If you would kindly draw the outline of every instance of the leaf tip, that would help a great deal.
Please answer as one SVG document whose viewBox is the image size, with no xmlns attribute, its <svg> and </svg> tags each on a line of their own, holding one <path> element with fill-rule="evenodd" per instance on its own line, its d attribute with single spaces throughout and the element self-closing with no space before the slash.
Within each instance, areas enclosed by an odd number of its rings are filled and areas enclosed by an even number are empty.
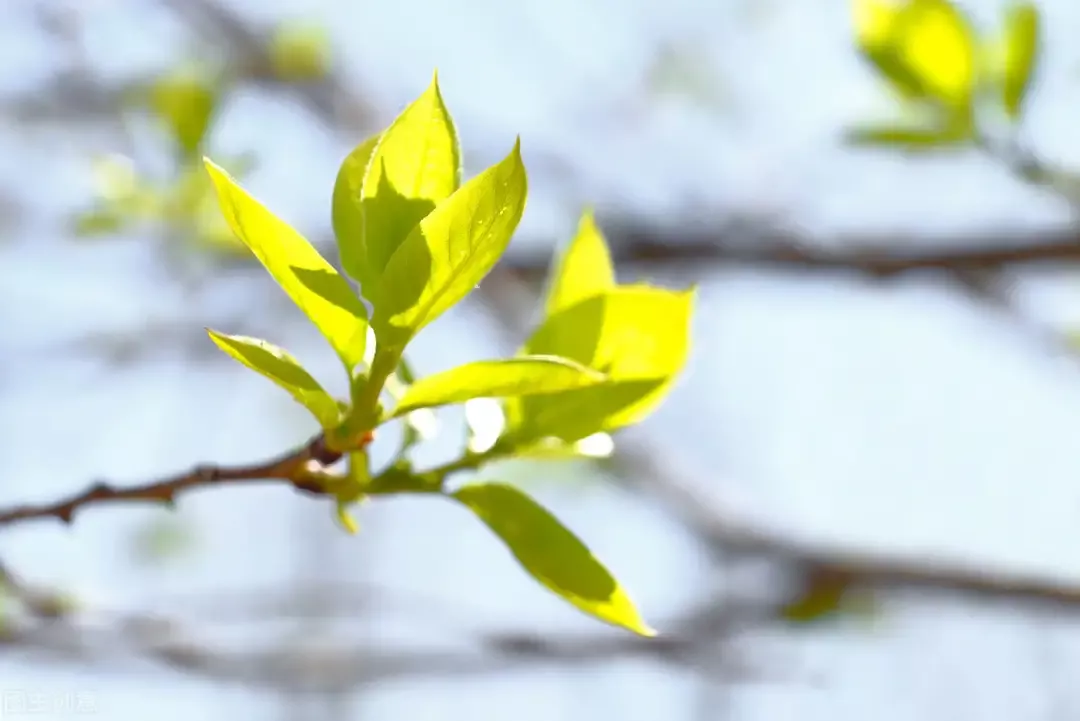
<svg viewBox="0 0 1080 721">
<path fill-rule="evenodd" d="M 585 205 L 582 209 L 579 219 L 579 230 L 590 227 L 596 228 L 595 210 L 592 205 Z"/>
</svg>

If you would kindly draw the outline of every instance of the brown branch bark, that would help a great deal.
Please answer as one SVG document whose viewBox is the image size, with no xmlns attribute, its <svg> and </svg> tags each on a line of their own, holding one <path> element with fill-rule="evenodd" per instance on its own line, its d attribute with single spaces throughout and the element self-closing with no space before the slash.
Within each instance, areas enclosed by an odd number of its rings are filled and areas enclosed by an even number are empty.
<svg viewBox="0 0 1080 721">
<path fill-rule="evenodd" d="M 289 482 L 298 491 L 319 496 L 324 492 L 317 486 L 305 481 L 303 472 L 310 463 L 329 465 L 337 461 L 341 455 L 327 449 L 321 435 L 301 447 L 271 459 L 253 464 L 232 466 L 200 465 L 189 471 L 142 484 L 124 487 L 101 481 L 93 483 L 85 490 L 52 503 L 22 505 L 0 509 L 0 527 L 36 520 L 55 519 L 67 524 L 72 523 L 77 512 L 89 506 L 122 503 L 152 503 L 172 506 L 180 493 L 196 489 L 276 480 Z"/>
<path fill-rule="evenodd" d="M 683 227 L 666 229 L 644 222 L 634 222 L 622 216 L 598 220 L 610 243 L 614 262 L 625 265 L 644 264 L 652 268 L 718 266 L 751 266 L 786 270 L 856 273 L 880 279 L 918 271 L 945 271 L 950 273 L 995 270 L 1024 265 L 1075 265 L 1080 263 L 1080 228 L 1071 225 L 1037 230 L 1005 229 L 973 231 L 964 236 L 932 238 L 898 234 L 863 234 L 829 238 L 830 249 L 800 231 L 741 226 L 688 229 Z M 499 265 L 502 271 L 530 280 L 541 279 L 548 271 L 551 256 L 511 251 Z"/>
</svg>

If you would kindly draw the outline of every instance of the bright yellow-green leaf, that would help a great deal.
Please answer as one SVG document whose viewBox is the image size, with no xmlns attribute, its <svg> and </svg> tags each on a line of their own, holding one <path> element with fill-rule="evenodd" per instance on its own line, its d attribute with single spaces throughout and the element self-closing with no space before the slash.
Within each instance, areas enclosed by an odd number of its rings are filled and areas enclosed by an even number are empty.
<svg viewBox="0 0 1080 721">
<path fill-rule="evenodd" d="M 850 144 L 858 146 L 873 146 L 895 148 L 910 152 L 926 152 L 950 148 L 962 147 L 971 139 L 970 135 L 961 128 L 955 129 L 910 125 L 889 125 L 883 124 L 857 127 L 846 132 L 846 141 Z"/>
<path fill-rule="evenodd" d="M 896 44 L 903 17 L 904 5 L 894 0 L 853 0 L 853 12 L 857 43 L 863 57 L 874 66 L 889 83 L 891 88 L 904 98 L 913 99 L 927 96 L 927 92 L 921 79 L 906 66 L 898 56 Z"/>
<path fill-rule="evenodd" d="M 173 135 L 182 156 L 188 158 L 196 158 L 210 124 L 217 102 L 217 92 L 213 80 L 207 73 L 191 68 L 184 68 L 164 76 L 156 81 L 149 90 L 149 103 L 152 110 L 165 124 Z"/>
<path fill-rule="evenodd" d="M 902 24 L 897 39 L 898 52 L 902 61 L 920 80 L 933 97 L 956 109 L 966 108 L 970 105 L 975 86 L 977 53 L 975 33 L 969 21 L 957 6 L 947 0 L 910 0 L 902 15 Z"/>
<path fill-rule="evenodd" d="M 367 334 L 367 310 L 349 285 L 303 236 L 272 213 L 238 184 L 228 173 L 208 159 L 203 160 L 214 184 L 222 211 L 232 230 L 251 250 L 285 291 L 327 339 L 346 365 L 351 368 L 363 360 Z"/>
<path fill-rule="evenodd" d="M 1008 116 L 1014 120 L 1019 117 L 1036 67 L 1039 48 L 1039 16 L 1037 8 L 1031 2 L 1015 3 L 1009 7 L 1006 14 L 1003 43 L 1004 62 L 1002 83 L 1003 103 Z"/>
<path fill-rule="evenodd" d="M 477 515 L 505 544 L 525 570 L 544 586 L 589 615 L 644 636 L 655 636 L 656 632 L 644 622 L 628 595 L 605 567 L 578 538 L 536 501 L 512 486 L 500 483 L 478 483 L 463 487 L 452 495 Z"/>
<path fill-rule="evenodd" d="M 580 301 L 611 289 L 616 283 L 609 250 L 605 239 L 596 224 L 593 213 L 590 208 L 582 215 L 575 237 L 561 255 L 551 275 L 550 287 L 547 294 L 546 312 L 549 316 Z"/>
<path fill-rule="evenodd" d="M 978 51 L 976 37 L 970 22 L 958 7 L 948 0 L 908 0 L 904 2 L 891 2 L 887 0 L 853 0 L 857 40 L 863 54 L 902 96 L 911 99 L 931 99 L 944 104 L 953 114 L 970 115 L 971 103 L 976 84 Z"/>
<path fill-rule="evenodd" d="M 364 295 L 373 300 L 376 281 L 395 252 L 422 219 L 432 211 L 437 203 L 448 197 L 459 187 L 461 180 L 461 162 L 459 145 L 453 121 L 443 101 L 436 75 L 427 90 L 403 111 L 381 135 L 367 164 L 360 192 L 363 223 L 363 249 L 367 263 L 355 269 L 370 275 L 358 275 Z"/>
<path fill-rule="evenodd" d="M 285 390 L 312 413 L 324 429 L 332 428 L 339 422 L 341 414 L 336 400 L 304 369 L 296 359 L 283 349 L 263 340 L 245 336 L 229 335 L 207 329 L 212 340 L 221 350 L 239 362 L 266 377 Z"/>
<path fill-rule="evenodd" d="M 524 211 L 527 192 L 527 179 L 518 140 L 506 158 L 468 181 L 424 218 L 399 247 L 385 267 L 374 304 L 373 326 L 380 341 L 390 347 L 400 346 L 426 325 L 464 298 L 488 273 L 505 251 Z"/>
<path fill-rule="evenodd" d="M 853 14 L 856 36 L 860 45 L 867 46 L 882 47 L 890 45 L 901 17 L 903 4 L 894 0 L 853 0 Z"/>
<path fill-rule="evenodd" d="M 525 354 L 548 354 L 569 358 L 607 374 L 612 381 L 599 386 L 555 394 L 509 400 L 507 405 L 509 431 L 515 438 L 528 439 L 549 436 L 574 441 L 597 432 L 614 430 L 639 421 L 654 409 L 669 391 L 688 358 L 690 346 L 690 324 L 694 291 L 673 291 L 647 286 L 631 285 L 618 287 L 605 294 L 587 299 L 550 317 L 537 329 L 523 349 Z"/>
<path fill-rule="evenodd" d="M 476 398 L 489 398 L 552 393 L 596 385 L 606 380 L 603 374 L 573 361 L 553 356 L 527 356 L 508 359 L 471 362 L 444 372 L 421 378 L 408 386 L 393 413 L 394 418 L 418 409 L 460 403 Z"/>
<path fill-rule="evenodd" d="M 368 263 L 368 256 L 364 240 L 363 213 L 360 196 L 364 177 L 380 135 L 376 134 L 363 141 L 346 157 L 341 166 L 334 186 L 332 204 L 332 223 L 338 246 L 342 265 L 346 273 L 358 280 L 372 278 L 373 274 Z"/>
</svg>

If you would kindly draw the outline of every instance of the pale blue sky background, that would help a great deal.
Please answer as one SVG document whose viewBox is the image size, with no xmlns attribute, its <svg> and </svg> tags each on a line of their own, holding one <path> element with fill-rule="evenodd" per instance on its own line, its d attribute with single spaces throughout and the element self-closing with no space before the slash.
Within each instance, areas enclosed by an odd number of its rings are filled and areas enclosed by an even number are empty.
<svg viewBox="0 0 1080 721">
<path fill-rule="evenodd" d="M 1062 202 L 1020 185 L 984 159 L 963 156 L 915 162 L 839 149 L 838 136 L 847 123 L 887 116 L 893 109 L 853 54 L 846 3 L 839 0 L 567 2 L 331 2 L 244 2 L 247 15 L 267 21 L 294 15 L 327 20 L 350 78 L 379 103 L 386 119 L 424 88 L 435 66 L 473 169 L 499 159 L 521 133 L 526 160 L 560 158 L 574 171 L 574 185 L 534 170 L 521 241 L 565 239 L 584 203 L 632 210 L 665 222 L 743 211 L 775 212 L 828 243 L 831 232 L 849 229 L 939 231 L 1066 221 Z M 759 521 L 811 542 L 900 554 L 925 554 L 1080 579 L 1080 454 L 1080 371 L 1074 361 L 1052 357 L 1004 319 L 931 278 L 910 277 L 893 283 L 743 270 L 703 271 L 664 283 L 701 282 L 695 355 L 686 379 L 646 427 L 704 487 Z M 271 286 L 246 279 L 223 279 L 196 301 L 185 298 L 150 261 L 142 238 L 79 246 L 67 244 L 58 219 L 89 199 L 88 150 L 115 150 L 108 137 L 40 132 L 0 125 L 0 183 L 29 205 L 18 236 L 0 244 L 0 502 L 53 498 L 100 475 L 128 482 L 207 461 L 247 461 L 296 443 L 314 429 L 303 413 L 267 382 L 212 354 L 186 355 L 173 343 L 118 371 L 87 355 L 53 350 L 74 337 L 168 323 L 190 336 L 248 313 L 268 338 L 289 348 L 332 386 L 336 367 L 329 351 Z M 78 589 L 95 609 L 167 608 L 213 640 L 284 643 L 290 636 L 271 626 L 216 626 L 186 598 L 288 583 L 299 564 L 435 599 L 454 621 L 407 611 L 343 626 L 331 634 L 414 643 L 467 643 L 469 627 L 592 628 L 591 623 L 536 589 L 473 519 L 435 501 L 393 500 L 366 509 L 360 538 L 344 538 L 321 505 L 269 487 L 186 497 L 178 513 L 200 531 L 196 553 L 151 573 L 130 563 L 131 535 L 158 512 L 109 509 L 87 513 L 70 531 L 48 523 L 3 532 L 0 548 L 5 561 L 35 578 Z M 1051 719 L 1080 669 L 1076 623 L 1042 620 L 1011 609 L 898 598 L 875 628 L 761 638 L 750 658 L 797 681 L 735 688 L 731 713 L 738 719 Z M 645 663 L 617 662 L 609 667 L 512 673 L 497 678 L 395 683 L 360 690 L 353 705 L 357 717 L 437 719 L 677 719 L 690 711 L 696 686 L 683 676 Z M 535 490 L 606 559 L 657 623 L 701 590 L 706 568 L 690 541 L 658 514 L 613 491 L 574 483 L 576 470 L 551 468 L 552 479 Z M 284 217 L 313 236 L 327 230 L 330 184 L 352 139 L 329 137 L 302 109 L 251 93 L 229 108 L 214 143 L 218 151 L 254 150 L 263 164 L 248 186 Z M 279 697 L 127 661 L 116 666 L 43 663 L 8 653 L 0 657 L 3 685 L 54 692 L 90 690 L 108 719 L 268 718 Z M 1076 141 L 1080 8 L 1065 0 L 1045 1 L 1049 52 L 1030 118 L 1030 136 L 1046 158 L 1080 167 Z M 169 64 L 184 47 L 176 23 L 143 0 L 87 0 L 87 41 L 92 61 L 110 75 Z M 465 306 L 424 333 L 413 356 L 423 372 L 505 351 L 483 319 Z M 34 87 L 54 65 L 53 53 L 25 21 L 25 0 L 0 9 L 0 81 L 6 91 Z M 642 95 L 641 86 L 659 45 L 681 42 L 716 99 Z M 1017 280 L 1020 304 L 1042 323 L 1080 323 L 1080 280 L 1061 275 Z M 993 18 L 997 2 L 970 4 L 982 18 Z"/>
</svg>

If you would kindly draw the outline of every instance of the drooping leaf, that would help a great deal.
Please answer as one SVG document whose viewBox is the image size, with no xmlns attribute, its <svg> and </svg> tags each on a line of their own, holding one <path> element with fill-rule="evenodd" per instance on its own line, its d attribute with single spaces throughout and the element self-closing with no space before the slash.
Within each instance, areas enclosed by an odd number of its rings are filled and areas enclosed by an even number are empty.
<svg viewBox="0 0 1080 721">
<path fill-rule="evenodd" d="M 360 281 L 364 295 L 374 302 L 378 278 L 396 251 L 419 223 L 441 201 L 449 197 L 461 184 L 461 161 L 458 139 L 452 119 L 443 101 L 436 75 L 427 90 L 404 110 L 380 136 L 364 169 L 358 197 L 361 208 L 362 230 L 359 250 L 350 250 L 355 267 L 345 269 Z M 355 262 L 356 255 L 364 255 L 363 261 Z"/>
<path fill-rule="evenodd" d="M 524 569 L 545 587 L 586 613 L 606 622 L 645 636 L 653 636 L 657 633 L 645 623 L 627 594 L 607 569 L 575 535 L 567 529 L 545 508 L 513 486 L 501 483 L 476 483 L 461 488 L 453 494 L 454 498 L 467 507 L 502 540 Z"/>
<path fill-rule="evenodd" d="M 208 333 L 215 344 L 224 352 L 239 362 L 266 377 L 285 390 L 313 414 L 323 428 L 328 429 L 337 425 L 341 414 L 336 400 L 286 351 L 264 340 L 244 336 L 230 335 L 207 329 Z"/>
<path fill-rule="evenodd" d="M 552 393 L 596 385 L 606 380 L 604 375 L 576 362 L 553 356 L 527 356 L 508 359 L 471 362 L 450 370 L 421 378 L 407 388 L 394 411 L 392 417 L 397 417 L 418 409 L 460 403 L 476 398 L 488 398 Z"/>
<path fill-rule="evenodd" d="M 1015 120 L 1019 118 L 1037 65 L 1039 46 L 1039 16 L 1037 8 L 1028 1 L 1011 4 L 1006 13 L 1003 43 L 1003 63 L 1002 96 L 1004 107 L 1009 118 Z"/>
<path fill-rule="evenodd" d="M 690 346 L 690 323 L 694 291 L 673 291 L 641 285 L 616 287 L 604 295 L 589 298 L 548 318 L 526 343 L 523 353 L 556 355 L 574 360 L 609 375 L 610 381 L 598 386 L 548 395 L 511 399 L 507 404 L 508 432 L 520 440 L 551 436 L 567 441 L 575 441 L 598 432 L 614 430 L 639 421 L 654 409 L 669 391 L 688 358 Z"/>
<path fill-rule="evenodd" d="M 564 252 L 560 255 L 552 272 L 545 308 L 546 315 L 550 316 L 580 301 L 611 289 L 616 283 L 609 250 L 606 241 L 596 224 L 592 209 L 587 209 L 580 219 L 576 235 Z"/>
<path fill-rule="evenodd" d="M 359 531 L 359 525 L 350 513 L 350 508 L 364 501 L 367 489 L 370 483 L 369 462 L 368 456 L 365 450 L 349 452 L 348 456 L 347 473 L 343 476 L 338 478 L 336 483 L 327 489 L 335 496 L 335 514 L 338 521 L 344 530 L 351 535 L 356 535 Z"/>
<path fill-rule="evenodd" d="M 523 213 L 527 191 L 527 179 L 518 140 L 506 158 L 465 183 L 419 223 L 391 257 L 380 280 L 374 304 L 373 325 L 379 341 L 389 347 L 401 346 L 426 325 L 464 298 L 488 273 L 506 249 Z"/>
<path fill-rule="evenodd" d="M 215 187 L 221 209 L 232 230 L 258 258 L 282 288 L 316 326 L 350 369 L 363 360 L 367 335 L 367 310 L 348 284 L 303 236 L 271 212 L 245 190 L 225 171 L 206 158 L 205 164 Z"/>
</svg>

